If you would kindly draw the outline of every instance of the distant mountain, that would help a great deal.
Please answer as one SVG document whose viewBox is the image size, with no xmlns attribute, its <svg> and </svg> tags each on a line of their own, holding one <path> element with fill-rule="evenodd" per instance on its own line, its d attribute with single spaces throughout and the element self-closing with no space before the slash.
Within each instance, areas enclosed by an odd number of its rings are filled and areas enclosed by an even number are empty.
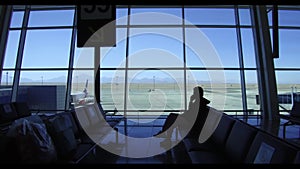
<svg viewBox="0 0 300 169">
<path fill-rule="evenodd" d="M 26 78 L 22 78 L 21 77 L 20 82 L 24 83 L 25 81 L 25 83 L 34 82 L 32 79 Z"/>
<path fill-rule="evenodd" d="M 73 83 L 77 83 L 77 81 L 80 83 L 85 83 L 87 79 L 88 81 L 89 79 L 89 83 L 93 83 L 93 76 L 86 74 L 82 74 L 78 75 L 73 75 Z M 181 83 L 184 81 L 183 78 L 181 78 L 175 79 L 166 77 L 164 78 L 156 77 L 155 79 L 155 83 Z M 128 82 L 131 83 L 151 83 L 151 85 L 154 81 L 153 77 L 144 77 L 142 78 L 138 78 L 128 79 Z M 44 77 L 44 82 L 49 82 L 54 83 L 56 82 L 61 83 L 65 83 L 67 79 L 67 77 L 65 76 L 61 76 L 49 79 L 48 79 Z M 116 79 L 117 78 L 113 77 L 103 76 L 105 77 L 100 77 L 101 79 L 101 83 L 116 83 Z M 37 80 L 33 80 L 29 78 L 21 78 L 21 81 L 26 83 L 33 82 L 41 82 L 41 79 Z M 207 84 L 212 82 L 209 80 L 198 80 L 197 83 L 200 84 Z M 118 79 L 118 83 L 124 83 L 124 78 L 120 77 Z M 191 79 L 190 82 L 192 82 Z"/>
<path fill-rule="evenodd" d="M 45 79 L 46 82 L 66 82 L 66 79 L 68 79 L 64 76 L 60 76 L 55 78 L 49 79 Z"/>
</svg>

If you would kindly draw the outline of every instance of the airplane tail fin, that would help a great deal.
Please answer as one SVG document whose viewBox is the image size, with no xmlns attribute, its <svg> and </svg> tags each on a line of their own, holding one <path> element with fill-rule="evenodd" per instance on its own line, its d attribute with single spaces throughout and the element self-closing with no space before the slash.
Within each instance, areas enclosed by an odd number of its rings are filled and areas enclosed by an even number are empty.
<svg viewBox="0 0 300 169">
<path fill-rule="evenodd" d="M 85 97 L 87 97 L 88 93 L 87 91 L 88 85 L 88 79 L 87 79 L 84 90 L 82 91 L 85 93 Z"/>
</svg>

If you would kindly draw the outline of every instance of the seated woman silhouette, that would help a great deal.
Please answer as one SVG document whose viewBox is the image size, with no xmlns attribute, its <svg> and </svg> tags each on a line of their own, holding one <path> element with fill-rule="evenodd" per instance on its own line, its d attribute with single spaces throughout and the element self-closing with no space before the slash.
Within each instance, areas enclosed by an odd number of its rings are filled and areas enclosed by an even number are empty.
<svg viewBox="0 0 300 169">
<path fill-rule="evenodd" d="M 204 124 L 209 111 L 209 109 L 207 105 L 208 103 L 209 105 L 210 101 L 203 97 L 203 88 L 199 86 L 197 86 L 193 88 L 193 94 L 190 98 L 188 110 L 184 112 L 184 113 L 179 116 L 185 117 L 183 116 L 188 116 L 190 112 L 194 112 L 196 111 L 198 112 L 196 120 L 194 124 L 189 132 L 186 137 L 195 137 L 193 138 L 199 137 L 201 131 Z M 179 114 L 174 113 L 170 113 L 167 117 L 161 131 L 154 135 L 152 136 L 157 136 L 164 137 L 170 140 L 172 133 L 165 132 L 172 126 L 172 125 L 175 121 L 179 115 Z"/>
</svg>

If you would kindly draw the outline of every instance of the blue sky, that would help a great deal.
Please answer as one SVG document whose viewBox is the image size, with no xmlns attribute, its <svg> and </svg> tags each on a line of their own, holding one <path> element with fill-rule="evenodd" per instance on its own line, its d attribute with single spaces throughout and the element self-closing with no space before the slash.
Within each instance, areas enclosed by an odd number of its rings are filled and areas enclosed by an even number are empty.
<svg viewBox="0 0 300 169">
<path fill-rule="evenodd" d="M 71 34 L 71 29 L 48 29 L 44 30 L 31 30 L 27 31 L 22 68 L 67 68 L 69 59 Z M 131 37 L 129 44 L 129 55 L 133 55 L 144 54 L 143 58 L 151 57 L 151 50 L 147 52 L 149 49 L 160 49 L 167 54 L 174 55 L 179 60 L 183 61 L 183 53 L 182 42 L 177 39 L 157 34 L 145 33 Z M 222 65 L 229 68 L 239 68 L 236 33 L 234 28 L 201 28 L 200 30 L 209 40 L 216 50 Z M 280 45 L 280 58 L 275 60 L 275 66 L 279 68 L 299 68 L 300 59 L 299 55 L 300 51 L 299 45 L 300 34 L 300 30 L 281 30 L 279 35 Z M 217 10 L 212 8 L 208 9 L 200 9 L 193 8 L 184 10 L 187 21 L 192 24 L 211 25 L 234 25 L 234 9 L 229 9 Z M 30 13 L 29 26 L 35 27 L 52 26 L 72 26 L 74 12 L 73 10 L 52 12 L 46 11 L 35 11 Z M 126 40 L 121 40 L 115 48 L 102 48 L 102 55 L 107 54 L 103 60 L 101 67 L 119 67 L 124 61 Z M 244 62 L 246 68 L 255 68 L 254 50 L 252 32 L 248 27 L 242 30 L 242 35 Z M 20 31 L 10 31 L 9 38 L 4 65 L 4 68 L 13 68 L 15 64 L 18 42 Z M 44 80 L 57 78 L 61 76 L 66 76 L 66 71 L 47 71 L 42 73 L 29 71 L 21 74 L 21 77 L 39 81 L 43 78 Z M 147 18 L 132 17 L 131 24 L 182 24 L 177 20 L 168 20 L 168 16 L 159 18 L 149 14 Z M 279 24 L 283 26 L 300 26 L 300 12 L 296 11 L 289 12 L 283 11 L 279 11 Z M 180 8 L 170 8 L 150 9 L 146 8 L 144 9 L 133 9 L 131 14 L 140 14 L 144 12 L 162 12 L 180 17 L 182 12 Z M 286 72 L 277 72 L 277 79 L 279 83 L 299 83 L 300 79 L 294 78 L 299 76 L 299 72 Z M 187 60 L 187 67 L 204 66 L 198 55 L 194 53 L 191 49 L 186 48 Z M 182 28 L 151 28 L 151 31 L 163 32 L 164 31 L 177 36 L 182 39 Z M 229 83 L 236 83 L 239 79 L 239 71 L 225 71 L 226 77 Z M 246 25 L 251 25 L 249 10 L 242 9 L 240 13 L 241 24 Z M 19 27 L 22 22 L 23 12 L 15 12 L 12 19 L 11 27 Z M 154 56 L 155 60 L 160 59 L 162 61 L 153 63 L 154 67 L 168 67 L 170 61 Z M 246 71 L 247 82 L 256 82 L 256 75 L 251 71 Z M 128 62 L 131 67 L 148 67 L 142 58 L 140 62 Z M 118 39 L 123 39 L 126 35 L 126 29 L 122 28 L 117 28 L 117 35 Z M 122 17 L 127 15 L 127 9 L 117 9 L 117 18 Z M 193 41 L 193 34 L 189 33 L 191 28 L 186 28 L 186 41 Z M 200 81 L 205 76 L 205 72 L 195 71 L 195 75 Z M 88 55 L 86 60 L 89 62 L 93 59 L 93 51 L 86 48 Z M 139 28 L 133 28 L 129 31 L 132 34 L 148 30 Z M 78 57 L 82 49 L 76 49 L 75 68 L 76 66 Z M 115 72 L 110 71 L 102 74 L 108 76 Z M 126 20 L 121 20 L 116 24 L 126 24 Z M 145 73 L 144 77 L 152 77 L 149 73 Z M 13 72 L 9 72 L 9 77 L 13 76 Z M 157 70 L 156 76 L 160 76 Z M 6 77 L 2 77 L 2 82 L 5 78 Z M 176 63 L 180 67 L 179 62 Z M 201 43 L 198 47 L 201 48 Z"/>
</svg>

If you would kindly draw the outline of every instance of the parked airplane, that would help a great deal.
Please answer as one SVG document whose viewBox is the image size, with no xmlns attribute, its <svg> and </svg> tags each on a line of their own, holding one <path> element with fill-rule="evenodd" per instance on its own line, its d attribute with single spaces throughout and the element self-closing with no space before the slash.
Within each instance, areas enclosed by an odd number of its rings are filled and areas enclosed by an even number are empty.
<svg viewBox="0 0 300 169">
<path fill-rule="evenodd" d="M 78 104 L 84 104 L 88 102 L 92 102 L 94 99 L 93 97 L 88 95 L 88 78 L 86 81 L 85 87 L 82 92 L 72 93 L 71 96 L 73 100 L 73 103 Z"/>
</svg>

